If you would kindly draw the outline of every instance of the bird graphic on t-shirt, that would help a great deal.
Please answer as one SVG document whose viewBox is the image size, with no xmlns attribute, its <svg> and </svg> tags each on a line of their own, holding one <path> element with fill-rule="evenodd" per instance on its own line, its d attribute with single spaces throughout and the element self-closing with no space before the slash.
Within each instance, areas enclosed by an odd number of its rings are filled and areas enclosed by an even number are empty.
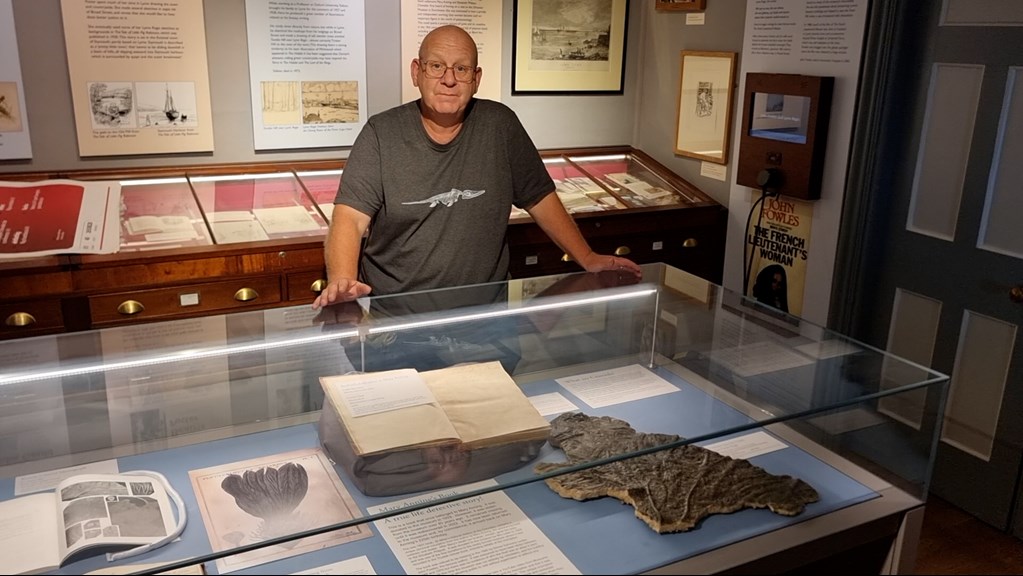
<svg viewBox="0 0 1023 576">
<path fill-rule="evenodd" d="M 439 204 L 449 207 L 461 199 L 469 199 L 477 197 L 485 193 L 485 190 L 460 190 L 453 188 L 448 192 L 437 194 L 424 200 L 418 201 L 402 202 L 403 205 L 424 204 L 428 204 L 431 209 Z"/>
</svg>

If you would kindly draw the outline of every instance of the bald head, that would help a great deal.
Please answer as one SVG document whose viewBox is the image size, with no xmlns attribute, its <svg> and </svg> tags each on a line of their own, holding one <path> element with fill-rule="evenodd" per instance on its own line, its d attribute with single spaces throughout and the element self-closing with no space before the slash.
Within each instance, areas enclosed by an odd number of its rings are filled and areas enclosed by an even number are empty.
<svg viewBox="0 0 1023 576">
<path fill-rule="evenodd" d="M 430 53 L 443 52 L 454 50 L 459 52 L 468 51 L 472 57 L 471 65 L 474 67 L 478 65 L 478 51 L 474 39 L 463 29 L 454 25 L 445 25 L 434 29 L 425 36 L 420 46 L 418 56 L 420 60 L 428 59 Z"/>
</svg>

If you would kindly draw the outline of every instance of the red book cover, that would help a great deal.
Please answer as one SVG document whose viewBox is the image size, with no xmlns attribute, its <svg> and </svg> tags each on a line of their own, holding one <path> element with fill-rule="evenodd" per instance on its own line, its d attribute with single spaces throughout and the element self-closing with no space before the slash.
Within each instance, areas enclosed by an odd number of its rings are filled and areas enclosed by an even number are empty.
<svg viewBox="0 0 1023 576">
<path fill-rule="evenodd" d="M 83 186 L 61 183 L 19 187 L 0 185 L 0 253 L 11 254 L 41 251 L 64 250 L 70 251 L 76 244 L 76 234 L 85 193 Z M 88 226 L 98 229 L 83 230 L 83 234 L 101 235 L 103 231 L 89 221 Z"/>
</svg>

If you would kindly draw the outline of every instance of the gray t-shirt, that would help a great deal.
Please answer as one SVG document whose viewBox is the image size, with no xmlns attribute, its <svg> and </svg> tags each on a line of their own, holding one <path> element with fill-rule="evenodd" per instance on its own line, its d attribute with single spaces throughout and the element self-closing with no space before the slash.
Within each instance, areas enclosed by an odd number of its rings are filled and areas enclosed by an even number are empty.
<svg viewBox="0 0 1023 576">
<path fill-rule="evenodd" d="M 532 141 L 511 108 L 495 101 L 475 99 L 470 102 L 463 128 L 453 141 L 442 146 L 430 140 L 423 125 L 416 100 L 372 116 L 357 138 L 346 162 L 335 203 L 347 205 L 372 217 L 360 267 L 360 279 L 372 287 L 374 296 L 506 280 L 509 266 L 506 231 L 512 205 L 526 209 L 556 189 Z"/>
</svg>

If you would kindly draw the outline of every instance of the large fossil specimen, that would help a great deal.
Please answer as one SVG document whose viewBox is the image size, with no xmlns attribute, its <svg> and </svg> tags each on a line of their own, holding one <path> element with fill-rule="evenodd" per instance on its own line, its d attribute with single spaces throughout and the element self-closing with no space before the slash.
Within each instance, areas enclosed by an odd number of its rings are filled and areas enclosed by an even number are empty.
<svg viewBox="0 0 1023 576">
<path fill-rule="evenodd" d="M 773 475 L 745 460 L 728 457 L 695 445 L 685 445 L 662 450 L 589 469 L 547 478 L 546 484 L 562 497 L 583 500 L 611 496 L 633 506 L 637 516 L 659 533 L 689 531 L 705 516 L 717 513 L 730 513 L 745 508 L 768 508 L 775 513 L 791 516 L 801 513 L 806 505 L 820 499 L 815 489 L 796 477 Z M 568 463 L 540 463 L 534 469 L 541 474 L 583 463 L 666 444 L 682 439 L 677 435 L 653 433 L 638 433 L 625 421 L 609 417 L 591 417 L 581 413 L 565 413 L 553 420 L 548 440 L 553 447 L 563 449 Z"/>
</svg>

